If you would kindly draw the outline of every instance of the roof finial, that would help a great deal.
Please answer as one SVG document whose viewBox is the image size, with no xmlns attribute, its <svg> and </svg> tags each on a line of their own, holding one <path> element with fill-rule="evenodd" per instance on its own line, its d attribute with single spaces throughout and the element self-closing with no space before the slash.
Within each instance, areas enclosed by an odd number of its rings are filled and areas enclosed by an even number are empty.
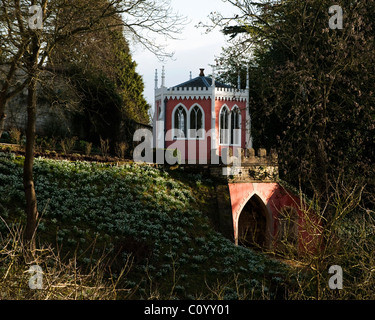
<svg viewBox="0 0 375 320">
<path fill-rule="evenodd" d="M 190 71 L 190 80 L 192 80 L 192 71 Z"/>
<path fill-rule="evenodd" d="M 162 77 L 161 75 L 162 81 L 162 87 L 165 87 L 165 68 L 166 67 L 162 66 Z"/>
<path fill-rule="evenodd" d="M 242 89 L 241 88 L 241 79 L 240 68 L 238 71 L 238 90 Z"/>
<path fill-rule="evenodd" d="M 200 68 L 200 75 L 198 76 L 204 77 L 205 76 L 204 71 L 205 69 L 204 68 Z"/>
<path fill-rule="evenodd" d="M 216 83 L 216 73 L 215 75 L 216 71 L 216 67 L 214 64 L 212 67 L 212 87 L 215 87 Z"/>
<path fill-rule="evenodd" d="M 159 70 L 155 69 L 155 89 L 159 88 L 158 87 L 158 71 Z"/>
<path fill-rule="evenodd" d="M 250 67 L 248 65 L 247 72 L 246 87 L 247 90 L 249 90 L 250 86 L 250 74 L 249 76 L 250 71 Z"/>
</svg>

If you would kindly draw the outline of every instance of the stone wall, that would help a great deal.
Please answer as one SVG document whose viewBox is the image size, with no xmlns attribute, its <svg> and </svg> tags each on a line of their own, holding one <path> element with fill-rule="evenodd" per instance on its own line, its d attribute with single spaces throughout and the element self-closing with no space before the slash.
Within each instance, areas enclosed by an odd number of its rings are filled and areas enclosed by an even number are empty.
<svg viewBox="0 0 375 320">
<path fill-rule="evenodd" d="M 209 166 L 210 173 L 215 177 L 223 179 L 228 181 L 228 183 L 238 183 L 261 182 L 273 182 L 277 181 L 279 176 L 278 157 L 277 153 L 272 150 L 268 156 L 266 149 L 259 149 L 257 155 L 254 149 L 237 149 L 237 154 L 238 152 L 241 162 L 236 162 L 234 157 L 232 162 L 225 159 L 224 163 L 232 163 L 228 165 Z M 228 156 L 233 157 L 233 150 L 228 148 Z"/>
<path fill-rule="evenodd" d="M 61 106 L 52 104 L 47 102 L 40 98 L 37 105 L 36 128 L 36 134 L 40 136 L 48 135 L 53 136 L 63 136 L 67 135 L 72 131 L 71 114 L 65 111 Z M 20 132 L 25 132 L 27 121 L 27 91 L 26 89 L 6 104 L 6 118 L 4 126 L 5 131 L 16 128 L 22 131 Z"/>
</svg>

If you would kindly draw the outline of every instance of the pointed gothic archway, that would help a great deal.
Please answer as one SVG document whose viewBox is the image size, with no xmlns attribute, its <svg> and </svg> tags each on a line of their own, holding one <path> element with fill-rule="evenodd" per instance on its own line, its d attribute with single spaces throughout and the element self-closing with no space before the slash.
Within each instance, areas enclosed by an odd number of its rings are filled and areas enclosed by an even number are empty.
<svg viewBox="0 0 375 320">
<path fill-rule="evenodd" d="M 271 243 L 272 216 L 266 206 L 262 200 L 258 195 L 254 194 L 247 202 L 243 208 L 238 218 L 237 227 L 237 236 L 236 243 L 243 246 L 255 247 L 262 248 L 269 247 Z"/>
</svg>

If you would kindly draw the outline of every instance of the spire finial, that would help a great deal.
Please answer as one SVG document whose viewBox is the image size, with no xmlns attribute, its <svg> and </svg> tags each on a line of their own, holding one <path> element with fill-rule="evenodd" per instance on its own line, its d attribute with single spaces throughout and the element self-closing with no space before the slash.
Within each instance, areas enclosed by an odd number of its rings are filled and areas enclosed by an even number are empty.
<svg viewBox="0 0 375 320">
<path fill-rule="evenodd" d="M 159 88 L 158 87 L 158 69 L 155 69 L 155 89 Z"/>
<path fill-rule="evenodd" d="M 165 68 L 163 65 L 162 70 L 162 77 L 161 75 L 162 81 L 162 87 L 165 87 Z"/>
<path fill-rule="evenodd" d="M 247 73 L 246 84 L 246 89 L 249 90 L 250 88 L 250 73 L 249 75 L 250 71 L 250 67 L 248 65 L 247 69 Z"/>
<path fill-rule="evenodd" d="M 216 83 L 216 67 L 214 64 L 212 67 L 212 87 L 215 87 Z"/>
<path fill-rule="evenodd" d="M 238 71 L 238 90 L 242 89 L 241 88 L 241 79 L 240 68 Z"/>
</svg>

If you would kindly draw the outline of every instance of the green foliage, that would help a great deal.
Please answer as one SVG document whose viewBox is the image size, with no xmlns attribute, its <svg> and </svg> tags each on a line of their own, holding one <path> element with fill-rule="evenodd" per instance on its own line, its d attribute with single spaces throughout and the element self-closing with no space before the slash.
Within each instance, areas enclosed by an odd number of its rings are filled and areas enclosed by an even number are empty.
<svg viewBox="0 0 375 320">
<path fill-rule="evenodd" d="M 115 75 L 116 73 L 116 87 L 123 100 L 122 109 L 127 118 L 131 119 L 144 124 L 150 124 L 150 119 L 148 113 L 150 107 L 143 96 L 144 88 L 143 78 L 136 72 L 137 63 L 133 61 L 126 41 L 121 32 L 112 32 L 111 36 L 114 49 L 114 54 L 116 58 Z"/>
</svg>

